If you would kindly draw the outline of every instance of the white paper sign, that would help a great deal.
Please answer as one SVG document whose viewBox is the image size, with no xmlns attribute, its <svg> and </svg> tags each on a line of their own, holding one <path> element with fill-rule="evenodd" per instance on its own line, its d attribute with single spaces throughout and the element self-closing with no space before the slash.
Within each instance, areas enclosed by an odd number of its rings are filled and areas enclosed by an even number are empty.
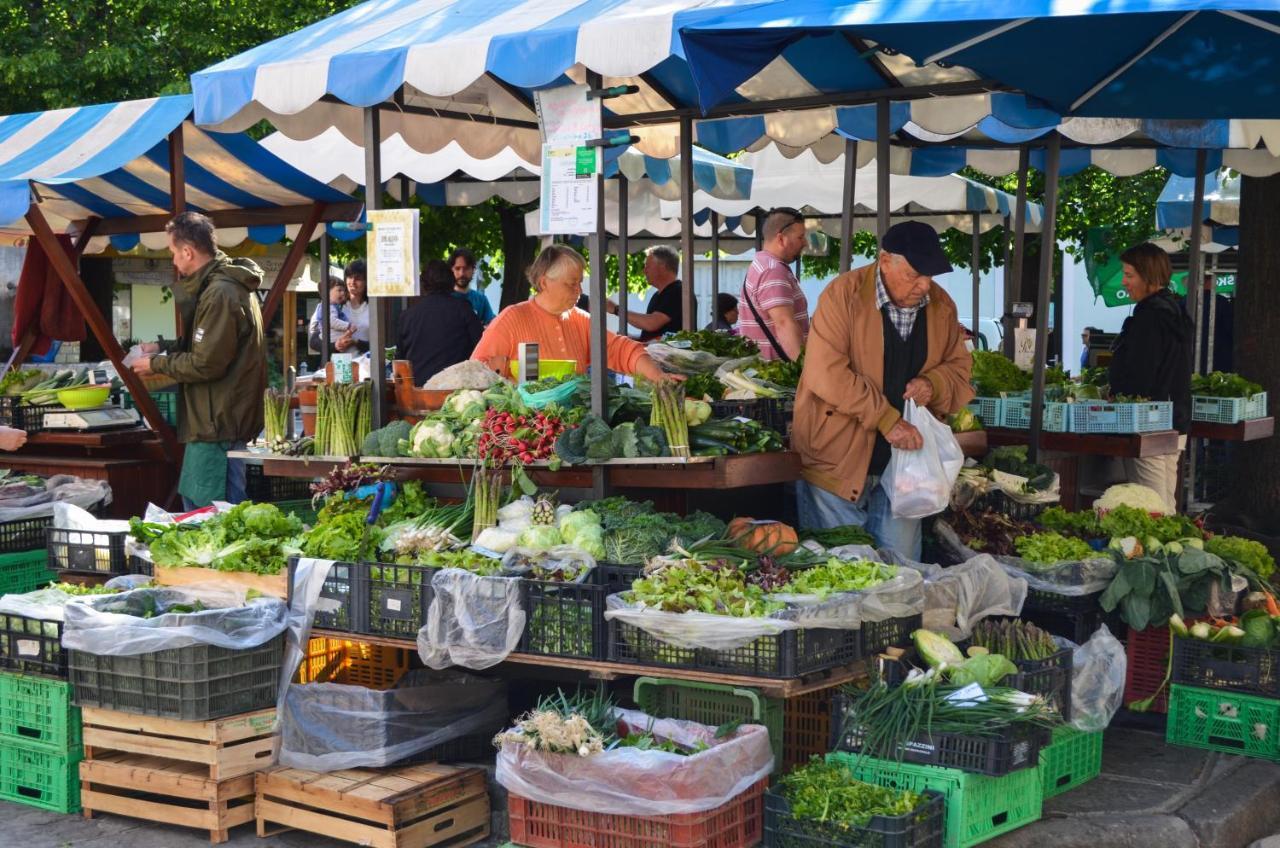
<svg viewBox="0 0 1280 848">
<path fill-rule="evenodd" d="M 1031 328 L 1016 328 L 1014 332 L 1015 347 L 1014 354 L 1014 362 L 1020 368 L 1027 371 L 1032 371 L 1035 355 L 1035 348 L 1036 330 Z"/>
<path fill-rule="evenodd" d="M 602 116 L 601 101 L 587 98 L 589 87 L 585 85 L 567 85 L 535 92 L 536 107 L 543 143 L 559 147 L 579 145 L 588 140 L 602 137 Z"/>
<path fill-rule="evenodd" d="M 410 297 L 420 294 L 419 269 L 419 232 L 420 212 L 416 209 L 373 210 L 368 216 L 370 227 L 367 237 L 368 270 L 367 293 L 369 297 Z"/>
<path fill-rule="evenodd" d="M 594 170 L 588 170 L 586 161 L 589 157 L 598 160 L 598 149 L 578 147 L 555 148 L 550 145 L 543 145 L 540 209 L 540 229 L 543 234 L 573 234 L 594 232 L 596 225 L 598 194 Z"/>
</svg>

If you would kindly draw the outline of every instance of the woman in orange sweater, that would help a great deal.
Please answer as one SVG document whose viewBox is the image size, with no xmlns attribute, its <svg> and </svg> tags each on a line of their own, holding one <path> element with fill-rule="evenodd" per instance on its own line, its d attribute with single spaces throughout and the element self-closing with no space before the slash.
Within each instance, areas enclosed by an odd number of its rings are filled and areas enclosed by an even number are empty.
<svg viewBox="0 0 1280 848">
<path fill-rule="evenodd" d="M 510 376 L 510 361 L 516 359 L 519 343 L 538 343 L 540 359 L 576 360 L 578 373 L 584 373 L 590 362 L 589 338 L 590 320 L 588 313 L 575 307 L 580 297 L 585 265 L 583 257 L 570 247 L 553 245 L 542 250 L 529 269 L 527 276 L 536 293 L 532 300 L 506 307 L 486 328 L 471 358 L 485 363 L 504 376 Z M 665 374 L 647 354 L 643 345 L 608 331 L 606 341 L 607 367 L 615 372 L 641 376 L 651 381 L 680 378 Z"/>
</svg>

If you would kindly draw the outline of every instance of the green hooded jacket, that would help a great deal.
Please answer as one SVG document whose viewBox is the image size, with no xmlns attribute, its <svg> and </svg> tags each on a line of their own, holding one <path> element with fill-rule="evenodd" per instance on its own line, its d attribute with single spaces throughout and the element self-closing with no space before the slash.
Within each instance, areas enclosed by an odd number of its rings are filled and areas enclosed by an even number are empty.
<svg viewBox="0 0 1280 848">
<path fill-rule="evenodd" d="M 152 358 L 152 371 L 173 378 L 179 385 L 179 415 L 177 433 L 180 442 L 250 441 L 258 436 L 263 426 L 263 397 L 267 382 L 263 323 L 260 305 L 255 294 L 265 275 L 259 266 L 248 258 L 229 258 L 219 250 L 214 259 L 196 273 L 175 283 L 174 292 L 183 321 L 184 337 L 165 343 L 165 355 Z"/>
</svg>

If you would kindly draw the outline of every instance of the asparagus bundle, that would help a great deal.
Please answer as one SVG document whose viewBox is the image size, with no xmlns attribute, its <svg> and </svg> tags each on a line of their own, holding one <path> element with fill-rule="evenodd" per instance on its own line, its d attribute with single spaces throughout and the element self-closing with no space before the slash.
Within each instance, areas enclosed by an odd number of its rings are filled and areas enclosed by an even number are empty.
<svg viewBox="0 0 1280 848">
<path fill-rule="evenodd" d="M 652 391 L 653 398 L 650 424 L 661 428 L 666 436 L 671 455 L 675 457 L 690 457 L 688 422 L 684 414 L 684 388 L 682 384 L 672 381 L 664 381 L 654 385 Z"/>
<path fill-rule="evenodd" d="M 501 470 L 481 467 L 476 469 L 472 480 L 474 501 L 473 540 L 485 529 L 496 526 L 498 522 L 497 515 L 500 503 L 502 490 Z"/>
<path fill-rule="evenodd" d="M 284 391 L 268 388 L 264 396 L 264 424 L 265 438 L 268 448 L 275 453 L 286 453 L 289 444 L 290 414 L 290 394 Z"/>
<path fill-rule="evenodd" d="M 332 456 L 353 456 L 358 454 L 360 447 L 371 428 L 371 407 L 369 382 L 347 384 L 322 384 L 317 389 L 315 451 L 317 455 Z"/>
</svg>

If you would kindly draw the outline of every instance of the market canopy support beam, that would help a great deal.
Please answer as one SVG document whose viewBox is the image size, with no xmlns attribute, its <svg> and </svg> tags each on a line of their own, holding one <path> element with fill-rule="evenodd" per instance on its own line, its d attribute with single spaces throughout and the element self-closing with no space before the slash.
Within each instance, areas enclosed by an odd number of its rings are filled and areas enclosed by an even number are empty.
<svg viewBox="0 0 1280 848">
<path fill-rule="evenodd" d="M 171 211 L 174 218 L 186 211 L 185 180 L 185 161 L 183 123 L 181 123 L 168 135 L 168 145 Z M 174 299 L 175 336 L 181 339 L 184 330 L 181 310 L 177 298 Z M 179 275 L 175 266 L 173 270 L 174 282 L 178 281 Z"/>
<path fill-rule="evenodd" d="M 122 380 L 131 393 L 143 416 L 161 438 L 166 456 L 175 463 L 179 458 L 179 451 L 174 432 L 164 420 L 141 378 L 124 364 L 124 353 L 106 320 L 99 311 L 71 259 L 62 248 L 37 203 L 29 207 L 26 217 L 34 236 L 43 249 L 56 272 Z M 87 239 L 83 233 L 80 240 L 87 244 Z"/>
<path fill-rule="evenodd" d="M 1029 146 L 1024 144 L 1019 148 L 1018 177 L 1015 204 L 1014 235 L 1012 267 L 1012 274 L 1006 274 L 1006 287 L 1003 319 L 1006 323 L 1004 335 L 1004 354 L 1011 359 L 1014 357 L 1014 329 L 1011 317 L 1013 304 L 1020 296 L 1025 247 L 1027 204 L 1027 189 L 1030 154 Z"/>
<path fill-rule="evenodd" d="M 313 207 L 309 204 L 289 207 L 211 211 L 203 213 L 220 229 L 262 226 L 300 224 L 307 219 Z M 100 236 L 163 232 L 172 215 L 167 214 L 102 219 L 95 233 Z M 326 204 L 322 222 L 354 221 L 359 217 L 362 207 L 361 203 L 353 201 L 345 203 Z"/>
<path fill-rule="evenodd" d="M 270 325 L 291 280 L 304 257 L 316 227 L 320 224 L 326 204 L 315 202 L 311 208 L 311 213 L 303 224 L 291 246 L 268 294 L 262 313 L 264 329 Z M 327 267 L 322 273 L 322 280 L 327 280 Z M 324 285 L 325 294 L 321 296 L 327 301 L 327 285 Z M 287 320 L 285 330 L 287 336 L 290 332 Z"/>
<path fill-rule="evenodd" d="M 889 226 L 890 214 L 889 206 L 890 202 L 890 105 L 887 99 L 877 101 L 876 123 L 877 205 L 877 242 L 882 241 Z"/>
<path fill-rule="evenodd" d="M 368 270 L 366 270 L 366 300 L 368 304 L 370 361 L 371 365 L 371 426 L 375 430 L 385 423 L 385 351 L 383 333 L 381 304 L 368 298 Z M 365 206 L 367 211 L 372 212 L 382 207 L 382 172 L 380 135 L 380 112 L 378 107 L 364 108 Z"/>
<path fill-rule="evenodd" d="M 617 240 L 618 250 L 619 288 L 617 305 L 618 335 L 628 336 L 629 288 L 629 179 L 620 172 L 617 178 L 618 196 L 618 236 Z"/>
<path fill-rule="evenodd" d="M 1203 287 L 1202 227 L 1205 216 L 1204 207 L 1205 172 L 1207 168 L 1207 150 L 1197 148 L 1196 153 L 1188 270 L 1186 281 L 1186 305 L 1190 309 L 1194 329 L 1193 358 L 1191 369 L 1192 376 L 1200 371 L 1202 343 L 1203 304 L 1204 300 Z M 1187 476 L 1184 487 L 1185 507 L 1194 500 L 1198 461 L 1198 440 L 1190 437 L 1186 446 L 1188 453 L 1186 462 Z M 1211 301 L 1216 301 L 1216 280 L 1209 296 Z M 1209 337 L 1209 346 L 1212 350 L 1213 339 L 1212 333 Z"/>
<path fill-rule="evenodd" d="M 693 122 L 691 117 L 685 116 L 680 119 L 680 181 L 682 221 L 681 226 L 681 253 L 683 277 L 682 294 L 683 330 L 695 329 L 696 315 L 696 303 L 694 289 L 694 215 L 693 154 L 692 150 Z"/>
<path fill-rule="evenodd" d="M 971 225 L 972 229 L 971 244 L 972 317 L 971 318 L 975 350 L 977 347 L 977 341 L 979 337 L 979 306 L 981 281 L 980 276 L 981 234 L 980 213 L 974 212 L 971 217 Z"/>
<path fill-rule="evenodd" d="M 1053 276 L 1056 240 L 1055 235 L 1057 209 L 1060 156 L 1060 135 L 1055 131 L 1050 134 L 1045 154 L 1045 182 L 1044 209 L 1041 233 L 1040 273 L 1036 306 L 1035 358 L 1033 364 L 1033 390 L 1028 455 L 1031 462 L 1037 461 L 1040 437 L 1042 431 L 1045 375 L 1049 328 L 1049 312 L 1047 308 Z"/>
<path fill-rule="evenodd" d="M 853 139 L 845 139 L 843 201 L 841 216 L 841 240 L 839 260 L 839 273 L 845 273 L 851 270 L 854 209 L 857 167 L 857 141 Z"/>
</svg>

